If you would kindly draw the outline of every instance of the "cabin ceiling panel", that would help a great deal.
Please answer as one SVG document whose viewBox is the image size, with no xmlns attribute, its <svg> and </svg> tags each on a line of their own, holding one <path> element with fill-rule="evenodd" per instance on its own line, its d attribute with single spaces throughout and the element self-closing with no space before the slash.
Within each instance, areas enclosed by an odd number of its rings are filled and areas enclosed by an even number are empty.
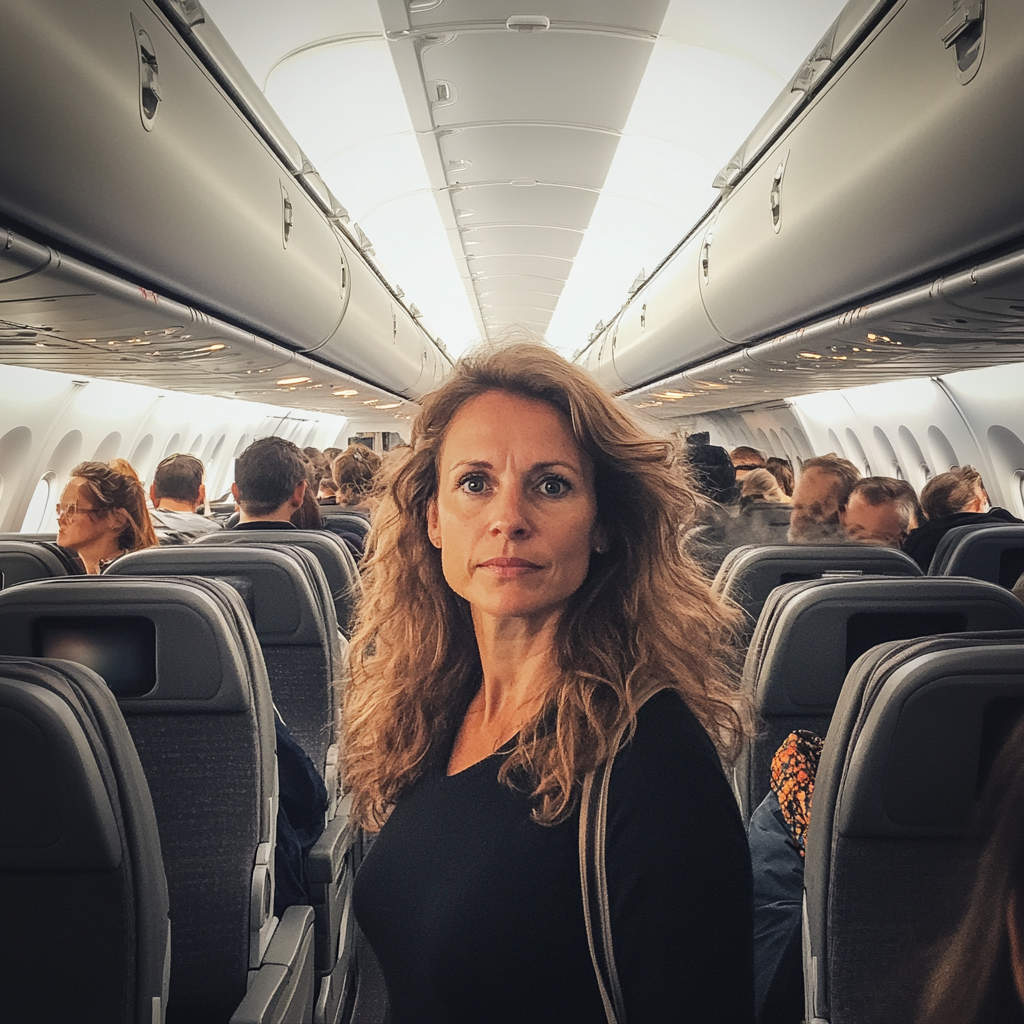
<svg viewBox="0 0 1024 1024">
<path fill-rule="evenodd" d="M 435 124 L 440 127 L 513 121 L 587 125 L 622 130 L 649 56 L 653 40 L 576 32 L 514 33 L 502 28 L 498 31 L 457 33 L 450 42 L 421 48 L 421 62 Z M 449 84 L 453 100 L 438 100 L 437 84 Z"/>
<path fill-rule="evenodd" d="M 464 234 L 464 243 L 474 255 L 486 254 L 499 255 L 507 253 L 564 257 L 571 260 L 578 250 L 582 232 L 571 229 L 539 226 L 502 225 L 467 229 Z"/>
<path fill-rule="evenodd" d="M 448 166 L 457 165 L 459 169 L 453 171 L 452 180 L 464 184 L 485 183 L 494 181 L 533 180 L 543 183 L 565 183 L 596 190 L 601 188 L 618 143 L 618 132 L 609 129 L 564 125 L 509 123 L 499 124 L 467 125 L 454 134 L 443 136 L 440 141 L 441 152 Z"/>
<path fill-rule="evenodd" d="M 574 186 L 542 184 L 531 187 L 514 186 L 504 183 L 461 187 L 453 193 L 452 202 L 462 232 L 471 232 L 473 228 L 485 224 L 521 224 L 570 228 L 583 232 L 588 224 L 597 199 L 597 191 Z M 474 211 L 469 215 L 458 211 Z"/>
<path fill-rule="evenodd" d="M 552 0 L 543 4 L 543 13 L 550 19 L 553 30 L 565 27 L 577 27 L 582 23 L 609 31 L 618 29 L 634 33 L 657 33 L 665 13 L 666 4 L 660 0 L 631 0 L 628 4 L 618 0 L 589 0 L 585 3 L 575 0 Z M 504 0 L 444 0 L 431 10 L 416 12 L 411 17 L 412 23 L 418 28 L 449 26 L 456 24 L 493 24 L 503 28 L 510 14 L 515 13 Z"/>
</svg>

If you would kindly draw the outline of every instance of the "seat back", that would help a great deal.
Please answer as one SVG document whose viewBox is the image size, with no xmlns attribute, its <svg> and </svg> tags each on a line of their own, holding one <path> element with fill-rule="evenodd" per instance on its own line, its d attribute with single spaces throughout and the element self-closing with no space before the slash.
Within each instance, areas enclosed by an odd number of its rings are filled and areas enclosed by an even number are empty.
<svg viewBox="0 0 1024 1024">
<path fill-rule="evenodd" d="M 712 584 L 715 592 L 740 606 L 748 617 L 748 636 L 772 589 L 787 583 L 819 578 L 829 573 L 898 576 L 920 576 L 921 572 L 916 563 L 902 552 L 893 549 L 851 544 L 847 545 L 799 545 L 743 546 L 732 551 L 723 562 Z"/>
<path fill-rule="evenodd" d="M 959 923 L 974 878 L 981 842 L 974 828 L 976 804 L 1001 743 L 1024 710 L 1024 632 L 957 635 L 886 644 L 861 657 L 848 676 L 827 737 L 814 790 L 812 824 L 808 834 L 805 873 L 805 984 L 809 1019 L 845 1024 L 877 1024 L 916 1019 L 923 989 L 947 938 Z"/>
<path fill-rule="evenodd" d="M 329 506 L 321 506 L 322 527 L 343 539 L 350 548 L 357 559 L 361 557 L 365 549 L 370 523 L 368 516 L 353 510 Z"/>
<path fill-rule="evenodd" d="M 152 800 L 139 758 L 113 696 L 98 675 L 79 665 L 55 660 L 0 657 L 0 803 L 6 810 L 0 844 L 0 1000 L 5 1020 L 57 1024 L 84 1019 L 160 1024 L 167 1001 L 167 972 L 170 954 L 167 887 Z"/>
<path fill-rule="evenodd" d="M 41 542 L 56 542 L 57 537 L 57 533 L 52 532 L 44 533 L 39 532 L 35 533 L 5 532 L 0 532 L 0 541 L 7 541 L 11 540 L 15 541 L 32 542 L 36 543 Z"/>
<path fill-rule="evenodd" d="M 65 576 L 68 574 L 65 565 L 57 555 L 45 545 L 21 541 L 0 541 L 0 590 L 28 580 Z"/>
<path fill-rule="evenodd" d="M 239 593 L 219 580 L 93 576 L 30 582 L 0 593 L 0 653 L 21 656 L 60 656 L 87 664 L 99 672 L 119 702 L 148 781 L 159 827 L 170 900 L 173 952 L 168 1022 L 224 1022 L 246 994 L 249 970 L 259 966 L 277 921 L 271 916 L 277 791 L 274 723 L 269 687 L 253 628 Z"/>
<path fill-rule="evenodd" d="M 736 789 L 747 817 L 768 792 L 771 759 L 784 738 L 795 729 L 805 729 L 824 736 L 849 667 L 864 651 L 884 642 L 936 634 L 1024 628 L 1024 604 L 1002 588 L 980 581 L 960 578 L 919 576 L 827 579 L 794 583 L 775 591 L 760 618 L 744 664 L 742 687 L 751 697 L 760 725 L 757 733 L 736 765 Z"/>
<path fill-rule="evenodd" d="M 323 608 L 308 579 L 309 572 L 323 573 L 316 561 L 311 567 L 295 558 L 296 549 L 284 546 L 208 547 L 189 546 L 150 548 L 127 554 L 110 565 L 108 575 L 147 576 L 200 576 L 222 580 L 241 592 L 250 613 L 263 656 L 274 702 L 288 730 L 323 774 L 333 736 L 335 667 L 342 663 L 333 603 Z"/>
<path fill-rule="evenodd" d="M 335 608 L 338 625 L 344 635 L 349 638 L 354 620 L 355 607 L 361 588 L 360 578 L 354 557 L 346 544 L 337 535 L 325 530 L 226 530 L 195 540 L 195 545 L 220 544 L 235 544 L 249 545 L 288 544 L 308 550 L 319 562 L 326 578 Z"/>
<path fill-rule="evenodd" d="M 929 575 L 966 576 L 988 581 L 1010 589 L 1024 572 L 1024 524 L 1005 523 L 953 528 L 944 536 L 929 568 Z"/>
</svg>

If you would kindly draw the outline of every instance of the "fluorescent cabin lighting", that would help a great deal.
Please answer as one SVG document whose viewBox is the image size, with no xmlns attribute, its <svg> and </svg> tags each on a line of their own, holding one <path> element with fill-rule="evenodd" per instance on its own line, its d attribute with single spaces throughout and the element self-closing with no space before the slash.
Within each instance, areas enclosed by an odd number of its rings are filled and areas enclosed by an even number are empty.
<svg viewBox="0 0 1024 1024">
<path fill-rule="evenodd" d="M 613 318 L 641 268 L 649 274 L 694 225 L 716 197 L 712 182 L 840 11 L 842 0 L 809 4 L 804 0 L 784 0 L 755 8 L 741 0 L 708 9 L 695 19 L 693 0 L 672 0 L 587 230 L 547 332 L 548 342 L 566 353 L 582 345 L 598 321 Z"/>
<path fill-rule="evenodd" d="M 383 30 L 379 39 L 332 40 L 288 56 L 272 69 L 266 80 L 266 95 L 330 188 L 373 243 L 376 261 L 392 284 L 400 283 L 409 301 L 414 301 L 423 311 L 425 325 L 444 338 L 449 351 L 458 354 L 477 340 L 477 328 L 432 190 Z"/>
</svg>

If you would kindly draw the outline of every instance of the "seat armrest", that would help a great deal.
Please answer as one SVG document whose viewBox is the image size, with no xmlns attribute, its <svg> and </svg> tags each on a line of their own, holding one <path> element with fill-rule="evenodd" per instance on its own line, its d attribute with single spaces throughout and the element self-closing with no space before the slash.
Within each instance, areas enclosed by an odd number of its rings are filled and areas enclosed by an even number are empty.
<svg viewBox="0 0 1024 1024">
<path fill-rule="evenodd" d="M 344 868 L 347 854 L 354 844 L 359 832 L 355 824 L 348 821 L 347 816 L 339 813 L 329 822 L 320 838 L 307 855 L 306 866 L 307 878 L 310 883 L 329 884 L 338 880 Z"/>
<path fill-rule="evenodd" d="M 247 993 L 230 1019 L 230 1024 L 308 1024 L 312 1019 L 314 995 L 313 931 L 314 910 L 306 905 L 288 907 L 276 928 L 260 969 L 250 972 Z"/>
</svg>

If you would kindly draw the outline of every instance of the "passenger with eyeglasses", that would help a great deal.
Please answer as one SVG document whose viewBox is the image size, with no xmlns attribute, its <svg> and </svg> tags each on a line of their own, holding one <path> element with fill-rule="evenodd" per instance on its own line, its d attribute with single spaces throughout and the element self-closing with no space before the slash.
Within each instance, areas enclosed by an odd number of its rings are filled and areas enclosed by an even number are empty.
<svg viewBox="0 0 1024 1024">
<path fill-rule="evenodd" d="M 127 464 L 114 468 L 110 464 L 98 462 L 83 462 L 76 466 L 57 506 L 58 524 L 57 544 L 76 553 L 83 563 L 88 574 L 99 574 L 116 558 L 127 552 L 157 545 L 158 541 L 146 506 L 144 489 L 134 472 L 127 472 Z"/>
</svg>

